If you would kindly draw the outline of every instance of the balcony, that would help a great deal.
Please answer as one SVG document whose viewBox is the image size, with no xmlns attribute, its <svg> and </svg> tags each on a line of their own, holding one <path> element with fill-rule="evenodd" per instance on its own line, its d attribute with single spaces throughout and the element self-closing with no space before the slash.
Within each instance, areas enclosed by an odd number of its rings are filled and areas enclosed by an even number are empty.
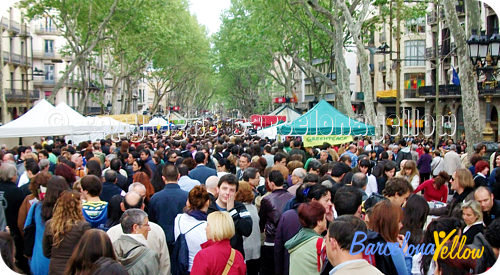
<svg viewBox="0 0 500 275">
<path fill-rule="evenodd" d="M 4 17 L 1 17 L 1 24 L 0 24 L 3 30 L 4 29 L 8 29 L 9 25 L 9 21 L 8 18 Z"/>
<path fill-rule="evenodd" d="M 56 28 L 52 26 L 38 26 L 35 31 L 36 34 L 41 35 L 59 35 L 60 33 L 60 31 Z"/>
<path fill-rule="evenodd" d="M 28 57 L 24 55 L 20 55 L 15 53 L 12 53 L 8 51 L 3 51 L 2 53 L 4 61 L 4 63 L 9 63 L 15 65 L 27 66 L 31 66 L 31 59 Z"/>
<path fill-rule="evenodd" d="M 427 60 L 431 60 L 435 59 L 436 55 L 435 52 L 435 48 L 433 47 L 429 47 L 425 49 L 425 59 Z"/>
<path fill-rule="evenodd" d="M 431 12 L 427 14 L 427 23 L 428 25 L 432 25 L 436 24 L 438 20 L 437 16 L 435 12 Z"/>
<path fill-rule="evenodd" d="M 35 101 L 39 99 L 40 97 L 40 91 L 38 90 L 30 90 L 10 89 L 4 89 L 5 94 L 7 101 L 11 101 L 11 102 L 15 101 L 20 102 L 24 102 L 28 100 L 31 101 Z"/>
<path fill-rule="evenodd" d="M 404 90 L 404 98 L 407 99 L 413 99 L 418 98 L 417 90 Z"/>
<path fill-rule="evenodd" d="M 20 65 L 25 66 L 31 67 L 32 63 L 31 58 L 28 57 L 24 55 L 21 55 L 20 58 L 21 62 L 20 60 Z"/>
<path fill-rule="evenodd" d="M 460 86 L 452 85 L 439 85 L 439 98 L 460 98 L 461 96 L 461 88 Z M 436 88 L 433 84 L 433 86 L 423 86 L 418 88 L 418 96 L 425 98 L 435 98 L 436 94 Z"/>
<path fill-rule="evenodd" d="M 20 24 L 17 22 L 11 19 L 10 21 L 9 30 L 10 31 L 17 34 L 20 32 Z"/>
<path fill-rule="evenodd" d="M 54 79 L 50 80 L 48 80 L 43 77 L 38 77 L 33 80 L 33 82 L 34 86 L 41 87 L 51 87 L 55 86 L 56 81 Z"/>
<path fill-rule="evenodd" d="M 377 101 L 380 103 L 395 103 L 396 101 L 397 90 L 385 90 L 381 91 L 377 91 L 376 94 Z"/>
<path fill-rule="evenodd" d="M 33 57 L 39 59 L 61 59 L 60 55 L 55 53 L 55 52 L 36 51 L 33 51 Z"/>
<path fill-rule="evenodd" d="M 31 36 L 30 29 L 30 27 L 25 24 L 21 25 L 21 31 L 20 36 L 23 37 L 27 37 Z"/>
</svg>

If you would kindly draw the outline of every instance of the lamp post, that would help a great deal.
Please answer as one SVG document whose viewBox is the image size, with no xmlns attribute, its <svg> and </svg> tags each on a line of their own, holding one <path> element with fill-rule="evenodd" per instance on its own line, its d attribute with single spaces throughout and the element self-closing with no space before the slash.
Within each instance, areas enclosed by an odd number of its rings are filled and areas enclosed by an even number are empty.
<svg viewBox="0 0 500 275">
<path fill-rule="evenodd" d="M 483 83 L 478 88 L 485 97 L 486 107 L 486 124 L 482 134 L 485 141 L 494 141 L 494 132 L 491 126 L 491 99 L 495 89 L 499 88 L 496 76 L 498 71 L 497 63 L 498 63 L 500 48 L 500 35 L 498 34 L 498 30 L 496 27 L 493 34 L 489 39 L 486 35 L 485 31 L 481 31 L 481 35 L 477 35 L 477 30 L 471 30 L 472 35 L 467 41 L 469 48 L 469 56 L 475 68 L 480 83 Z"/>
<path fill-rule="evenodd" d="M 110 101 L 109 100 L 106 106 L 106 110 L 109 116 L 110 112 L 111 114 L 112 105 Z"/>
</svg>

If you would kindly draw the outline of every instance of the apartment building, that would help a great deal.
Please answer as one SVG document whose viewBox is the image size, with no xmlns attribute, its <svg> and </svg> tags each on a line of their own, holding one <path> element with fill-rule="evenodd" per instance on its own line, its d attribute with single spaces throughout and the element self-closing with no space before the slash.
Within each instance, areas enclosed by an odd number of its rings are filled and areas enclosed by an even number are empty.
<svg viewBox="0 0 500 275">
<path fill-rule="evenodd" d="M 444 11 L 440 5 L 438 14 L 434 6 L 429 4 L 426 17 L 401 22 L 400 59 L 399 57 L 401 71 L 399 84 L 400 90 L 399 99 L 400 105 L 399 124 L 407 123 L 408 118 L 415 120 L 419 117 L 420 121 L 410 121 L 410 129 L 405 128 L 405 131 L 431 133 L 430 125 L 426 126 L 422 120 L 424 116 L 428 120 L 435 119 L 436 87 L 436 73 L 438 77 L 440 114 L 446 117 L 439 119 L 438 128 L 441 133 L 447 133 L 455 139 L 464 139 L 464 125 L 460 86 L 453 82 L 453 70 L 459 72 L 458 60 L 456 54 L 456 47 L 445 18 Z M 396 125 L 396 96 L 397 82 L 396 75 L 397 61 L 396 20 L 388 21 L 382 24 L 380 32 L 374 32 L 374 43 L 370 49 L 370 65 L 376 110 L 379 118 L 377 127 L 385 127 L 388 133 L 394 133 L 398 130 L 389 126 Z M 485 91 L 479 83 L 480 114 L 483 128 L 486 121 L 486 99 L 491 100 L 491 124 L 495 134 L 494 141 L 498 140 L 499 127 L 498 126 L 500 102 L 500 89 Z M 485 4 L 481 4 L 481 25 L 489 38 L 498 28 L 498 18 L 492 9 Z M 363 105 L 364 92 L 359 77 L 353 104 Z M 466 28 L 464 2 L 457 1 L 456 9 L 459 19 Z M 435 38 L 439 45 L 438 49 L 439 67 L 436 68 L 436 59 Z"/>
<path fill-rule="evenodd" d="M 28 110 L 32 106 L 33 102 L 40 98 L 40 94 L 38 90 L 34 89 L 33 82 L 32 57 L 33 41 L 30 32 L 30 25 L 22 15 L 22 12 L 18 9 L 11 7 L 6 9 L 2 9 L 0 13 L 1 21 L 0 27 L 1 37 L 0 43 L 1 61 L 0 61 L 2 73 L 0 80 L 3 88 L 1 92 L 5 94 L 7 109 L 7 114 L 5 118 L 1 117 L 4 112 L 0 112 L 1 120 L 7 122 L 18 117 Z"/>
</svg>

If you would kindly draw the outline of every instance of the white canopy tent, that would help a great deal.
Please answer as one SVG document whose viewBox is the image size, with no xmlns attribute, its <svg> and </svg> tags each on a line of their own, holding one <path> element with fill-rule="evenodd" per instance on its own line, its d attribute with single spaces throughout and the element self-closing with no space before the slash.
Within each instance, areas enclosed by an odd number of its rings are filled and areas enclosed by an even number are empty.
<svg viewBox="0 0 500 275">
<path fill-rule="evenodd" d="M 0 127 L 0 138 L 8 138 L 52 136 L 60 136 L 70 134 L 81 134 L 89 132 L 88 128 L 83 125 L 75 125 L 70 123 L 70 119 L 67 113 L 57 109 L 46 100 L 41 100 L 31 109 L 20 117 Z"/>
<path fill-rule="evenodd" d="M 270 126 L 269 127 L 258 130 L 256 135 L 260 137 L 261 138 L 265 138 L 276 139 L 277 135 L 277 127 L 280 125 L 278 124 Z"/>
<path fill-rule="evenodd" d="M 295 120 L 296 119 L 301 116 L 299 113 L 290 107 L 286 105 L 283 105 L 272 112 L 268 115 L 281 116 L 286 116 L 287 121 L 285 122 L 290 122 Z"/>
</svg>

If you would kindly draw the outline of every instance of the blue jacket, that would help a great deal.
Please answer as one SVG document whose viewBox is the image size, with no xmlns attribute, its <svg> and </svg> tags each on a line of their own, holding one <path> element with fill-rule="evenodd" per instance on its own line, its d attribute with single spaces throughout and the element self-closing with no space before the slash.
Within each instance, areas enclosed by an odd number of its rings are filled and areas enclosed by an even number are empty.
<svg viewBox="0 0 500 275">
<path fill-rule="evenodd" d="M 97 228 L 104 229 L 104 225 L 106 224 L 107 218 L 107 213 L 108 203 L 104 201 L 99 201 L 101 202 L 87 202 L 83 203 L 82 208 L 83 216 L 87 222 L 91 225 L 92 228 Z"/>
<path fill-rule="evenodd" d="M 169 183 L 165 185 L 164 189 L 154 194 L 151 199 L 149 205 L 149 219 L 154 222 L 160 225 L 165 233 L 166 239 L 168 245 L 173 245 L 175 241 L 174 234 L 174 221 L 177 214 L 182 213 L 188 197 L 188 192 L 181 190 L 178 184 Z"/>
<path fill-rule="evenodd" d="M 146 164 L 150 169 L 152 173 L 153 174 L 154 174 L 156 170 L 156 166 L 151 157 L 150 155 L 147 160 L 145 162 Z"/>
<path fill-rule="evenodd" d="M 101 200 L 108 202 L 109 202 L 111 198 L 115 195 L 117 195 L 121 194 L 122 190 L 122 189 L 115 184 L 114 184 L 110 182 L 104 182 L 102 187 L 102 191 L 100 196 L 99 196 Z"/>
<path fill-rule="evenodd" d="M 35 239 L 32 257 L 30 261 L 30 266 L 31 272 L 35 275 L 47 275 L 49 270 L 50 259 L 44 256 L 43 251 L 42 242 L 43 236 L 45 229 L 45 222 L 42 221 L 41 212 L 42 207 L 42 203 L 36 201 L 31 207 L 27 215 L 26 220 L 24 227 L 26 227 L 34 221 L 36 225 Z"/>
<path fill-rule="evenodd" d="M 211 176 L 217 176 L 217 174 L 216 170 L 200 164 L 195 168 L 189 172 L 189 177 L 193 179 L 198 180 L 201 184 L 205 184 L 207 178 Z"/>
</svg>

